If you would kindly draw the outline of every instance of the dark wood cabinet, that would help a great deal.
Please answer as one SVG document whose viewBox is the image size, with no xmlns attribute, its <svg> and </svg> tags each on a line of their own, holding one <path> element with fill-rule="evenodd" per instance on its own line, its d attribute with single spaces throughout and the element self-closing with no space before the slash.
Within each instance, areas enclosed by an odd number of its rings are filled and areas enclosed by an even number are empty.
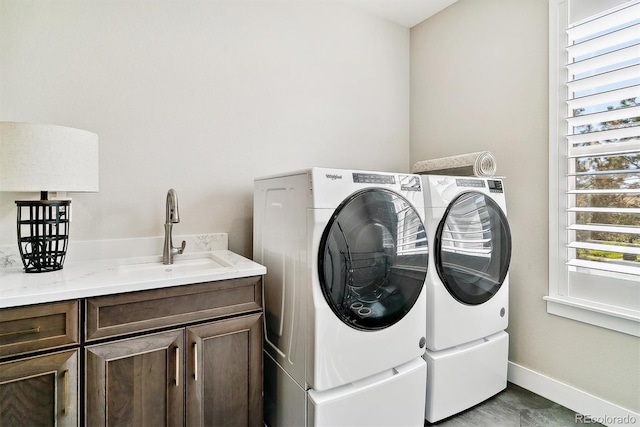
<svg viewBox="0 0 640 427">
<path fill-rule="evenodd" d="M 262 401 L 262 315 L 258 313 L 187 328 L 187 369 L 188 373 L 186 383 L 186 426 L 223 426 L 228 427 L 261 426 L 263 422 Z"/>
<path fill-rule="evenodd" d="M 79 398 L 78 385 L 79 349 L 21 358 L 13 361 L 0 363 L 0 426 L 6 427 L 13 426 L 54 426 L 65 427 L 78 426 L 78 406 Z"/>
<path fill-rule="evenodd" d="M 2 309 L 0 311 L 0 358 L 19 355 L 41 350 L 55 349 L 79 343 L 78 313 L 79 305 L 77 300 Z"/>
<path fill-rule="evenodd" d="M 261 277 L 251 277 L 164 289 L 86 299 L 85 401 L 87 426 L 262 426 L 262 316 Z"/>
<path fill-rule="evenodd" d="M 179 426 L 183 424 L 184 404 L 184 369 L 182 361 L 184 330 L 174 330 L 168 332 L 148 334 L 138 337 L 89 346 L 85 347 L 85 384 L 86 426 Z"/>
<path fill-rule="evenodd" d="M 86 318 L 85 327 L 85 339 L 89 342 L 97 340 L 192 323 L 262 310 L 261 276 L 248 277 L 127 293 L 89 298 L 85 301 Z"/>
<path fill-rule="evenodd" d="M 78 324 L 79 312 L 78 300 L 67 301 L 37 305 L 0 309 L 0 426 L 79 426 L 79 328 Z"/>
<path fill-rule="evenodd" d="M 0 426 L 100 426 L 262 426 L 262 276 L 248 277 L 29 306 L 0 309 Z"/>
</svg>

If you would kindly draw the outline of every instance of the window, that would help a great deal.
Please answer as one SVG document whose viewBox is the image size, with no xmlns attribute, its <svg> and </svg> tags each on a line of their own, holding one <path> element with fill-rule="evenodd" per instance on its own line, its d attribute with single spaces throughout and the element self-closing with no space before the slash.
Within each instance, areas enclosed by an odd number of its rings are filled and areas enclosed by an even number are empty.
<svg viewBox="0 0 640 427">
<path fill-rule="evenodd" d="M 634 335 L 640 337 L 640 0 L 626 1 L 615 7 L 580 20 L 572 19 L 577 12 L 571 8 L 581 2 L 574 0 L 560 1 L 550 3 L 550 286 L 547 307 L 548 312 Z"/>
</svg>

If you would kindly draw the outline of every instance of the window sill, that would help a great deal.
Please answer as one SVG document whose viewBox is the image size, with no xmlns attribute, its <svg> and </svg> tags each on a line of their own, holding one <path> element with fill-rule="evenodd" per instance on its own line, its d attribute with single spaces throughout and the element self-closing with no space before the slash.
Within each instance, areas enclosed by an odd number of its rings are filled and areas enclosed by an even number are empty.
<svg viewBox="0 0 640 427">
<path fill-rule="evenodd" d="M 589 301 L 573 298 L 561 296 L 546 296 L 542 298 L 547 301 L 547 312 L 556 315 L 589 324 L 613 330 L 634 336 L 640 337 L 640 317 L 637 312 L 629 310 L 623 311 L 609 306 L 597 304 Z"/>
</svg>

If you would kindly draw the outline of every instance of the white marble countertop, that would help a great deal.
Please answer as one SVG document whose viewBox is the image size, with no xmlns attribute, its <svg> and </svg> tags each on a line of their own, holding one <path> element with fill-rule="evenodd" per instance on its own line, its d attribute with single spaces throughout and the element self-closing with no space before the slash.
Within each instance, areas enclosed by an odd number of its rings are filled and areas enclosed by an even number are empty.
<svg viewBox="0 0 640 427">
<path fill-rule="evenodd" d="M 0 308 L 4 308 L 112 294 L 161 288 L 195 283 L 231 279 L 266 274 L 266 267 L 226 249 L 217 249 L 213 246 L 210 250 L 189 252 L 175 257 L 175 264 L 162 266 L 161 257 L 156 255 L 120 258 L 109 258 L 92 260 L 66 261 L 63 269 L 54 272 L 38 273 L 25 273 L 21 265 L 0 268 Z"/>
</svg>

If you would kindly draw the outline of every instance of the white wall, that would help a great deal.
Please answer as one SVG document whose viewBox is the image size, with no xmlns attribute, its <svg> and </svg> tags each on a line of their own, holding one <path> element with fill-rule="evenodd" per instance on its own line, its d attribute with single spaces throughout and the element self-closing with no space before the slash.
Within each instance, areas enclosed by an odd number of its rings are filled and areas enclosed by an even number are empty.
<svg viewBox="0 0 640 427">
<path fill-rule="evenodd" d="M 508 212 L 513 239 L 513 249 L 510 273 L 510 361 L 632 411 L 640 412 L 640 340 L 631 336 L 547 314 L 543 296 L 548 293 L 548 0 L 461 0 L 411 30 L 411 163 L 425 159 L 483 150 L 490 150 L 497 158 L 498 174 L 505 175 Z"/>
<path fill-rule="evenodd" d="M 253 177 L 314 166 L 406 171 L 409 167 L 409 30 L 358 11 L 331 2 L 188 0 L 0 0 L 0 120 L 59 124 L 94 131 L 100 137 L 100 193 L 73 195 L 72 241 L 163 235 L 165 192 L 174 187 L 179 195 L 181 223 L 174 227 L 174 233 L 229 232 L 230 249 L 251 256 Z M 15 243 L 15 199 L 38 198 L 38 194 L 0 193 L 0 244 Z"/>
</svg>

